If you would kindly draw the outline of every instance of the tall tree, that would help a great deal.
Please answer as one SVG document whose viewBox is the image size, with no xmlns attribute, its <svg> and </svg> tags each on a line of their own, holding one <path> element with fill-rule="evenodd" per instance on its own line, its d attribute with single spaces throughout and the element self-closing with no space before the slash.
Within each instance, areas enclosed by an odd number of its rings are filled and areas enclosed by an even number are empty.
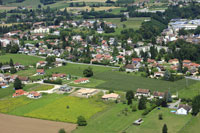
<svg viewBox="0 0 200 133">
<path fill-rule="evenodd" d="M 167 125 L 165 123 L 162 129 L 162 133 L 167 133 L 168 131 Z"/>
<path fill-rule="evenodd" d="M 146 98 L 142 96 L 139 101 L 138 108 L 140 110 L 146 109 Z"/>
<path fill-rule="evenodd" d="M 128 105 L 132 104 L 132 99 L 134 98 L 134 94 L 132 90 L 130 90 L 126 92 L 126 98 L 128 102 L 127 103 Z"/>
<path fill-rule="evenodd" d="M 14 82 L 14 86 L 15 90 L 22 89 L 23 87 L 22 88 L 22 83 L 20 79 L 18 78 L 16 78 Z"/>
</svg>

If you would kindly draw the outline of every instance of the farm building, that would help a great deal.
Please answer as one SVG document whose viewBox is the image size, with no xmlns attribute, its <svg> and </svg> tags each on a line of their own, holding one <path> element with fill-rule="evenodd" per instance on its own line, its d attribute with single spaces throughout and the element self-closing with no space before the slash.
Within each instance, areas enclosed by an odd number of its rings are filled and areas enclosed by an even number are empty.
<svg viewBox="0 0 200 133">
<path fill-rule="evenodd" d="M 136 96 L 142 96 L 149 97 L 150 95 L 150 90 L 148 89 L 144 89 L 138 88 L 136 92 Z"/>
<path fill-rule="evenodd" d="M 106 94 L 102 96 L 102 99 L 105 100 L 116 100 L 120 98 L 119 94 L 113 93 L 109 93 L 111 94 Z"/>
<path fill-rule="evenodd" d="M 85 89 L 83 88 L 79 90 L 78 89 L 77 94 L 78 94 L 82 96 L 84 96 L 88 97 L 93 95 L 97 93 L 97 90 L 95 89 Z"/>
<path fill-rule="evenodd" d="M 89 81 L 89 79 L 87 78 L 81 78 L 79 79 L 74 81 L 75 84 L 86 83 L 90 82 Z"/>
</svg>

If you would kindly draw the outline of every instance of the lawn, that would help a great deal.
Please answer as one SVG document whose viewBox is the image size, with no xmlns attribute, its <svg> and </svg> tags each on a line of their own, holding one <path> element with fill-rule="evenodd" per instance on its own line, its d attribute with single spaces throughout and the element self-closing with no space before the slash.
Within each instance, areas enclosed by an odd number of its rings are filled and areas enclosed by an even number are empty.
<svg viewBox="0 0 200 133">
<path fill-rule="evenodd" d="M 179 131 L 192 117 L 190 114 L 186 116 L 182 115 L 178 115 L 170 113 L 170 109 L 166 108 L 161 108 L 161 110 L 155 109 L 147 115 L 147 116 L 143 118 L 144 122 L 139 126 L 132 125 L 132 126 L 125 131 L 128 133 L 133 133 L 131 132 L 140 133 L 160 133 L 162 132 L 162 128 L 164 124 L 166 124 L 168 128 L 168 133 L 175 133 Z M 163 116 L 163 120 L 159 120 L 158 117 L 158 116 L 161 112 Z"/>
<path fill-rule="evenodd" d="M 186 127 L 184 127 L 177 133 L 199 133 L 200 131 L 200 125 L 199 127 L 200 123 L 200 115 L 197 116 L 192 118 L 185 126 Z"/>
<path fill-rule="evenodd" d="M 59 121 L 76 123 L 77 119 L 77 117 L 81 115 L 85 117 L 87 120 L 96 113 L 101 111 L 107 107 L 106 104 L 105 104 L 101 102 L 97 102 L 92 99 L 87 99 L 74 97 L 68 96 L 64 96 L 54 101 L 49 104 L 45 105 L 42 107 L 31 111 L 31 112 L 24 114 L 24 116 L 37 118 L 50 120 Z M 69 109 L 66 108 L 66 106 L 69 106 Z M 40 102 L 37 103 L 40 104 Z"/>
<path fill-rule="evenodd" d="M 13 85 L 11 85 L 7 88 L 0 88 L 0 99 L 10 96 L 12 96 L 12 95 L 15 91 L 13 89 Z"/>
<path fill-rule="evenodd" d="M 38 61 L 45 60 L 43 59 L 38 57 L 30 56 L 22 54 L 4 54 L 6 55 L 1 55 L 0 58 L 0 62 L 9 62 L 11 58 L 12 60 L 13 58 L 14 63 L 18 62 L 19 63 L 23 64 L 24 65 L 35 65 Z"/>
<path fill-rule="evenodd" d="M 182 98 L 191 98 L 191 99 L 197 95 L 200 94 L 200 82 L 197 82 L 197 83 L 185 88 L 186 89 L 183 89 L 179 91 L 179 97 Z"/>
<path fill-rule="evenodd" d="M 17 73 L 14 73 L 20 76 L 29 76 L 29 77 L 35 74 L 36 73 L 36 69 L 34 68 L 28 68 L 30 69 L 18 71 Z"/>
<path fill-rule="evenodd" d="M 112 106 L 104 111 L 99 113 L 95 115 L 88 121 L 88 125 L 85 127 L 78 127 L 78 129 L 73 132 L 78 133 L 101 133 L 108 132 L 106 133 L 117 132 L 121 132 L 128 127 L 129 127 L 132 122 L 137 119 L 140 118 L 142 111 L 132 112 L 130 111 L 130 107 L 129 107 L 125 104 L 120 103 Z M 122 110 L 126 109 L 124 108 L 128 108 L 129 111 L 127 116 L 122 113 Z"/>
<path fill-rule="evenodd" d="M 3 113 L 8 113 L 13 110 L 17 108 L 26 104 L 30 103 L 32 100 L 25 97 L 26 96 L 20 96 L 22 97 L 13 98 L 9 98 L 2 100 L 0 100 L 0 112 Z"/>
</svg>

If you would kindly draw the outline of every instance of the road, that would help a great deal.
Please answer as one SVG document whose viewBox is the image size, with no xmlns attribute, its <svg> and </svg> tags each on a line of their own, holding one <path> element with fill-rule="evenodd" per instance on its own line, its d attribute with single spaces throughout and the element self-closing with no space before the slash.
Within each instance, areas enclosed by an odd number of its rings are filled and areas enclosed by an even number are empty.
<svg viewBox="0 0 200 133">
<path fill-rule="evenodd" d="M 168 108 L 173 109 L 177 109 L 176 105 L 179 105 L 181 101 L 181 99 L 180 99 L 174 103 L 172 103 L 168 104 Z"/>
</svg>

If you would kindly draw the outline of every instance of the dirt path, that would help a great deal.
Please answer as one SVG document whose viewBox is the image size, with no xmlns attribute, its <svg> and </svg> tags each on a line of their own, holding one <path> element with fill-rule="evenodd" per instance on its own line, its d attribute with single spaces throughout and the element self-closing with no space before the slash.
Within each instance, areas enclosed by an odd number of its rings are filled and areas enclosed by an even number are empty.
<svg viewBox="0 0 200 133">
<path fill-rule="evenodd" d="M 5 133 L 58 133 L 59 129 L 64 128 L 67 133 L 69 133 L 76 128 L 76 124 L 65 123 L 63 122 L 57 122 L 45 120 L 43 120 L 31 118 L 22 117 L 9 115 L 4 114 L 0 114 L 0 132 Z"/>
</svg>

